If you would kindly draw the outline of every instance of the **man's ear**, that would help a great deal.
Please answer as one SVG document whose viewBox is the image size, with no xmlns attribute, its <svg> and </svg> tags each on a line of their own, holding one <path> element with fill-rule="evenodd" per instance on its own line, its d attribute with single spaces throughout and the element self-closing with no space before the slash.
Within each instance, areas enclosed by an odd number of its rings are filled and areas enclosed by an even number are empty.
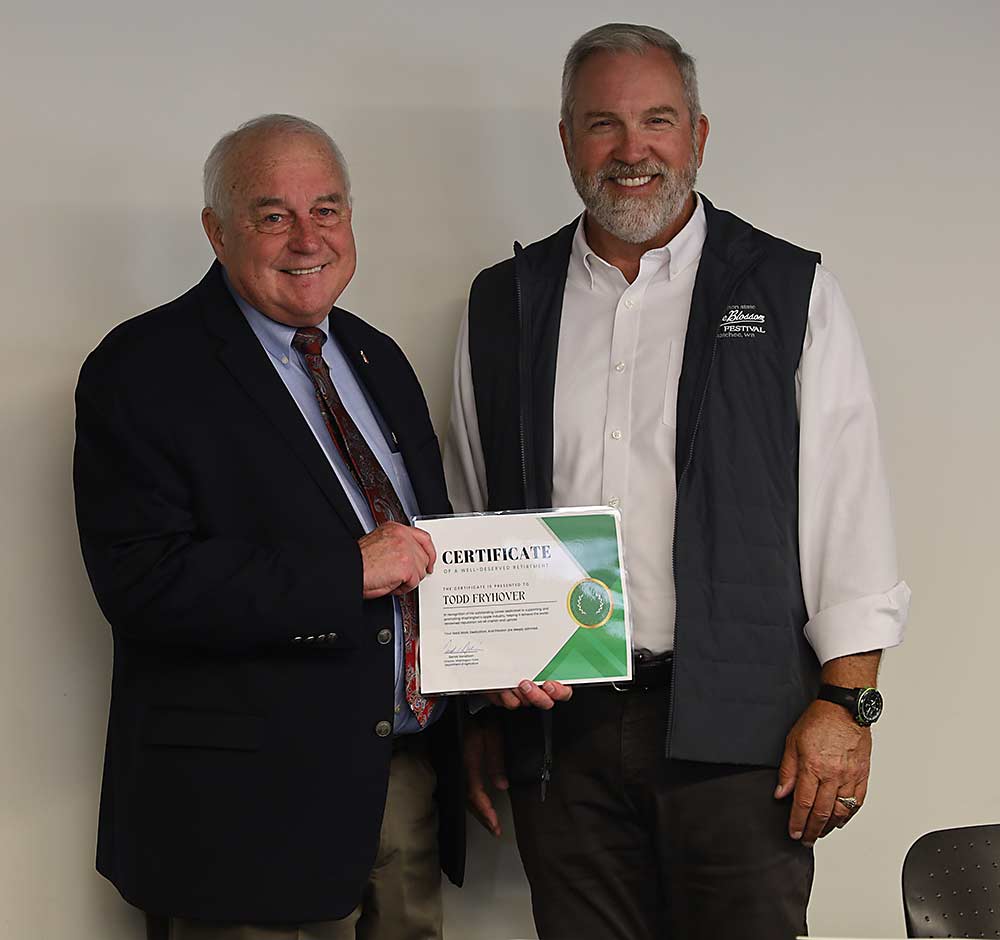
<svg viewBox="0 0 1000 940">
<path fill-rule="evenodd" d="M 201 217 L 203 228 L 220 262 L 224 262 L 224 227 L 219 217 L 212 208 L 205 207 L 202 212 Z"/>
<path fill-rule="evenodd" d="M 698 150 L 698 166 L 701 167 L 704 157 L 705 148 L 710 129 L 709 120 L 703 112 L 699 117 L 697 122 L 695 131 Z"/>
<path fill-rule="evenodd" d="M 564 155 L 567 165 L 572 169 L 572 162 L 570 154 L 570 131 L 562 120 L 560 120 L 558 128 Z"/>
</svg>

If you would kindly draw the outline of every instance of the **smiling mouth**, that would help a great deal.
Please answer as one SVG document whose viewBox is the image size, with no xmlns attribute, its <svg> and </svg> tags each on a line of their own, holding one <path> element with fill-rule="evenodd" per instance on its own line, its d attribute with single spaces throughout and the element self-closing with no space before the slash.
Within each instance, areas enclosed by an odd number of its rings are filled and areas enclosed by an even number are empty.
<svg viewBox="0 0 1000 940">
<path fill-rule="evenodd" d="M 296 276 L 302 276 L 317 273 L 326 268 L 326 263 L 309 268 L 283 269 L 284 273 Z"/>
<path fill-rule="evenodd" d="M 627 177 L 612 177 L 611 181 L 619 185 L 629 188 L 640 187 L 645 185 L 655 178 L 656 175 L 651 175 Z"/>
</svg>

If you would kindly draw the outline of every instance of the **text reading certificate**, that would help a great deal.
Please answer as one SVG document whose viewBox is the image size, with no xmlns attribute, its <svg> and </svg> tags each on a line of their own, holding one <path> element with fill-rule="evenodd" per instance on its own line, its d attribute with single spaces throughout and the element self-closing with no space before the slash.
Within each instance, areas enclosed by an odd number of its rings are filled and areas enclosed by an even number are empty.
<svg viewBox="0 0 1000 940">
<path fill-rule="evenodd" d="M 420 685 L 423 694 L 439 694 L 513 687 L 524 678 L 575 683 L 626 681 L 631 679 L 631 631 L 621 558 L 620 515 L 608 507 L 586 507 L 567 510 L 418 518 L 415 523 L 431 535 L 438 554 L 435 570 L 419 585 Z"/>
</svg>

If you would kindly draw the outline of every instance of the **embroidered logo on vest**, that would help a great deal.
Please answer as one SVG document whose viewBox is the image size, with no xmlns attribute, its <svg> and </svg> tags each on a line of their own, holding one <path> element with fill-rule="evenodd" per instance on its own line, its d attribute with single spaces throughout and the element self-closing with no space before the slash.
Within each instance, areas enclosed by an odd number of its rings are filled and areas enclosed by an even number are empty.
<svg viewBox="0 0 1000 940">
<path fill-rule="evenodd" d="M 750 304 L 730 305 L 720 323 L 718 334 L 718 338 L 755 338 L 767 334 L 765 313 L 758 312 L 756 305 Z"/>
</svg>

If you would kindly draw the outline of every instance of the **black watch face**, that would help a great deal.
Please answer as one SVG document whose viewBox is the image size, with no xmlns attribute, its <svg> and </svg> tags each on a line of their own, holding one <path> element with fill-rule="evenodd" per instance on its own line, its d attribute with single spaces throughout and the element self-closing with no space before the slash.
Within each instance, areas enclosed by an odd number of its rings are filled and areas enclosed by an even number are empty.
<svg viewBox="0 0 1000 940">
<path fill-rule="evenodd" d="M 857 712 L 859 723 L 863 725 L 869 725 L 877 721 L 883 711 L 883 699 L 881 694 L 878 690 L 869 688 L 862 691 L 859 696 L 857 704 Z"/>
</svg>

